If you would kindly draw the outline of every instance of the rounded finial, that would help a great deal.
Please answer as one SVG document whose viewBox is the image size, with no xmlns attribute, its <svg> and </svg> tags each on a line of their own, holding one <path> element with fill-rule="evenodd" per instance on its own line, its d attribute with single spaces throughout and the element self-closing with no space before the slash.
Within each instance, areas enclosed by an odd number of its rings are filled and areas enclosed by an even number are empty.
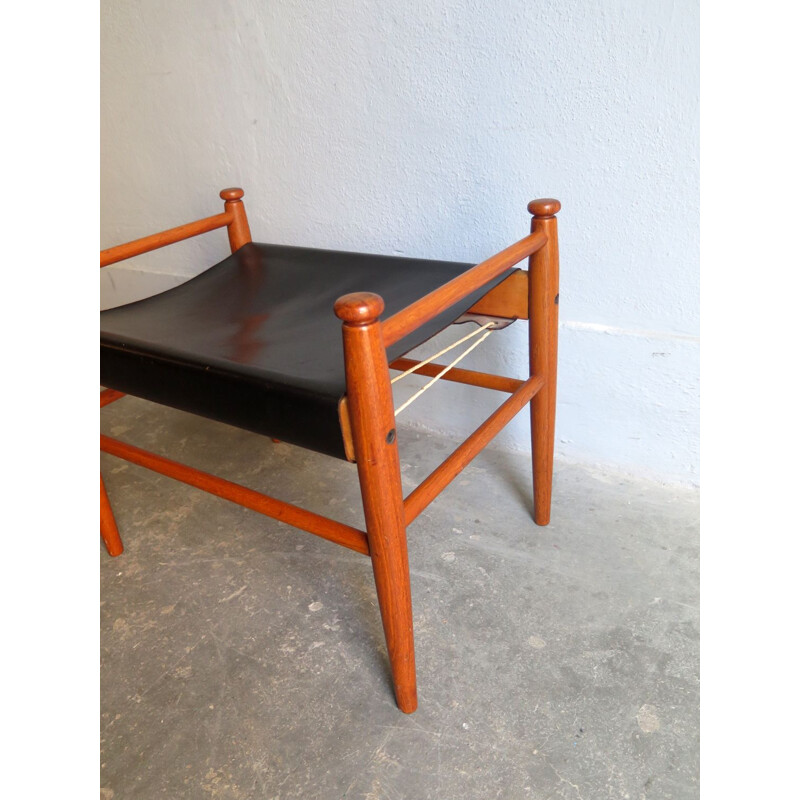
<svg viewBox="0 0 800 800">
<path fill-rule="evenodd" d="M 227 201 L 239 200 L 243 197 L 244 191 L 240 188 L 229 188 L 223 189 L 220 193 L 220 198 Z"/>
<path fill-rule="evenodd" d="M 551 198 L 543 198 L 532 200 L 527 206 L 529 213 L 537 217 L 551 217 L 558 213 L 561 209 L 561 204 L 558 200 Z"/>
<path fill-rule="evenodd" d="M 335 302 L 334 309 L 337 316 L 347 323 L 355 325 L 364 325 L 378 319 L 384 308 L 384 301 L 379 295 L 369 292 L 357 292 L 344 295 Z"/>
</svg>

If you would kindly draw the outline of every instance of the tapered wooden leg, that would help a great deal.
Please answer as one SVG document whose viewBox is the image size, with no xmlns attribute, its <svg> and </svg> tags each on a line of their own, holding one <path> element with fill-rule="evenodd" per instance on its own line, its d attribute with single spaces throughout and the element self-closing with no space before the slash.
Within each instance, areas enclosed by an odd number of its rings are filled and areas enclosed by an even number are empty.
<svg viewBox="0 0 800 800">
<path fill-rule="evenodd" d="M 556 215 L 561 207 L 560 201 L 551 199 L 533 200 L 527 208 L 533 215 L 531 232 L 544 231 L 548 238 L 547 244 L 531 256 L 529 267 L 529 322 L 530 374 L 544 377 L 545 383 L 531 401 L 531 423 L 534 501 L 534 521 L 539 525 L 547 525 L 550 520 L 556 404 L 558 324 L 559 282 L 559 265 Z"/>
<path fill-rule="evenodd" d="M 344 321 L 343 332 L 348 404 L 371 558 L 398 706 L 406 714 L 417 709 L 416 678 L 410 582 L 401 480 L 389 371 L 378 318 L 385 307 L 380 296 L 368 293 L 355 293 L 340 298 L 335 305 L 336 314 Z"/>
<path fill-rule="evenodd" d="M 119 556 L 123 551 L 123 546 L 114 517 L 113 513 L 105 487 L 103 479 L 101 474 L 100 481 L 100 521 L 101 535 L 110 556 Z"/>
</svg>

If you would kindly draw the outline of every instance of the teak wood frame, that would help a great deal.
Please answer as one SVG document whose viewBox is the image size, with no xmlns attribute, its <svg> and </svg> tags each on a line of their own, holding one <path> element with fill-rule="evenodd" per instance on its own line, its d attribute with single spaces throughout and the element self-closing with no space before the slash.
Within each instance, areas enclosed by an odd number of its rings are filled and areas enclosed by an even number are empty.
<svg viewBox="0 0 800 800">
<path fill-rule="evenodd" d="M 385 320 L 380 319 L 385 306 L 381 297 L 371 293 L 352 293 L 337 299 L 333 310 L 342 321 L 347 395 L 339 410 L 346 453 L 357 464 L 367 531 L 363 531 L 101 434 L 101 450 L 325 538 L 371 557 L 397 703 L 402 712 L 411 713 L 418 707 L 406 528 L 524 406 L 530 403 L 535 523 L 546 526 L 550 518 L 556 392 L 559 264 L 556 215 L 561 204 L 555 199 L 538 199 L 527 205 L 532 217 L 531 234 L 479 264 Z M 389 369 L 406 369 L 418 362 L 404 357 L 388 363 L 385 349 L 527 257 L 530 269 L 516 271 L 485 295 L 470 311 L 491 316 L 529 320 L 529 377 L 521 380 L 458 368 L 450 370 L 443 379 L 510 393 L 510 397 L 407 497 L 403 499 Z M 102 267 L 225 226 L 233 252 L 251 240 L 241 189 L 233 188 L 221 191 L 225 212 L 100 252 Z M 110 556 L 122 554 L 123 546 L 101 475 L 101 534 Z M 112 388 L 101 391 L 101 408 L 125 395 Z M 427 364 L 417 371 L 433 377 L 445 369 L 441 364 Z"/>
</svg>

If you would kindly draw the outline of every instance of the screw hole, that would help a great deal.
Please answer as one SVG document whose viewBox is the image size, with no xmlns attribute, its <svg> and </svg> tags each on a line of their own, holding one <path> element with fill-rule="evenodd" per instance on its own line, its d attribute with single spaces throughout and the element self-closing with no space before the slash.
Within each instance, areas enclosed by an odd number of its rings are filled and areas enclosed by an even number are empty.
<svg viewBox="0 0 800 800">
<path fill-rule="evenodd" d="M 386 441 L 388 444 L 392 444 L 395 440 L 396 436 L 396 431 L 393 427 L 388 433 L 386 437 Z"/>
</svg>

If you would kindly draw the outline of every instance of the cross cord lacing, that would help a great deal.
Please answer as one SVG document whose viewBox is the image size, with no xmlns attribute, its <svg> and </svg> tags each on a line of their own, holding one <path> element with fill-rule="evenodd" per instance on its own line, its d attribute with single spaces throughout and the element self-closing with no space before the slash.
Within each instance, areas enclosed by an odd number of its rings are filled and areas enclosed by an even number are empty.
<svg viewBox="0 0 800 800">
<path fill-rule="evenodd" d="M 474 337 L 483 334 L 478 340 L 471 345 L 425 385 L 395 410 L 395 416 L 405 409 L 456 365 L 489 336 L 497 323 L 492 320 L 428 358 L 416 364 L 391 380 L 393 384 L 461 344 Z"/>
</svg>

